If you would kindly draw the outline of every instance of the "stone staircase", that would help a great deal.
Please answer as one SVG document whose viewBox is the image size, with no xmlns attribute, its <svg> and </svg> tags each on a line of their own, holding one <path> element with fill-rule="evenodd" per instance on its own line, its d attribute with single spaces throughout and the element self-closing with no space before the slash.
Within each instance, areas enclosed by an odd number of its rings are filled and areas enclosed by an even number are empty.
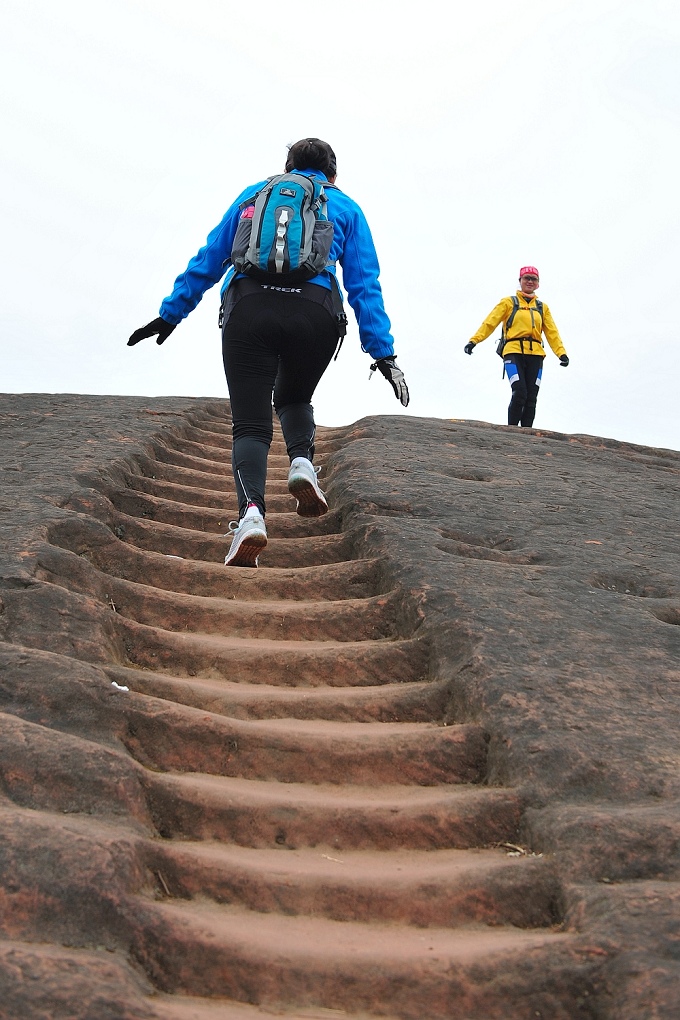
<svg viewBox="0 0 680 1020">
<path fill-rule="evenodd" d="M 135 693 L 126 712 L 125 746 L 139 764 L 155 834 L 140 843 L 149 882 L 135 897 L 130 952 L 158 990 L 148 1007 L 165 1020 L 247 1020 L 266 1016 L 483 1020 L 560 1020 L 584 1015 L 573 1001 L 574 976 L 580 965 L 560 924 L 560 890 L 550 861 L 515 847 L 522 806 L 515 792 L 485 783 L 487 736 L 470 722 L 443 725 L 449 685 L 438 677 L 409 595 L 385 588 L 382 564 L 353 556 L 354 541 L 335 510 L 317 521 L 298 518 L 286 486 L 288 462 L 280 433 L 276 432 L 269 463 L 267 524 L 270 541 L 257 570 L 223 567 L 227 528 L 235 503 L 230 468 L 230 422 L 208 413 L 194 416 L 181 436 L 167 437 L 107 498 L 115 509 L 112 521 L 92 496 L 73 497 L 74 522 L 56 527 L 51 541 L 88 561 L 59 583 L 96 597 L 113 609 L 111 646 L 91 655 L 114 683 Z M 344 429 L 318 429 L 317 462 L 323 467 L 344 439 Z"/>
</svg>

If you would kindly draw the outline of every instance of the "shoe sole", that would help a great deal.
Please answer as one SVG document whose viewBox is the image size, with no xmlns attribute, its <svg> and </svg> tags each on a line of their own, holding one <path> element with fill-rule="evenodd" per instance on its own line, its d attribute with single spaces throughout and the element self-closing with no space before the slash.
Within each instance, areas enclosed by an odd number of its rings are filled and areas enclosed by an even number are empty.
<svg viewBox="0 0 680 1020">
<path fill-rule="evenodd" d="M 321 497 L 310 480 L 303 476 L 293 476 L 288 483 L 288 489 L 297 501 L 297 514 L 302 517 L 319 517 L 328 512 L 328 505 L 323 497 Z"/>
<path fill-rule="evenodd" d="M 267 544 L 267 535 L 254 533 L 245 537 L 238 548 L 232 559 L 229 554 L 225 560 L 225 566 L 256 567 L 259 554 L 263 551 Z"/>
</svg>

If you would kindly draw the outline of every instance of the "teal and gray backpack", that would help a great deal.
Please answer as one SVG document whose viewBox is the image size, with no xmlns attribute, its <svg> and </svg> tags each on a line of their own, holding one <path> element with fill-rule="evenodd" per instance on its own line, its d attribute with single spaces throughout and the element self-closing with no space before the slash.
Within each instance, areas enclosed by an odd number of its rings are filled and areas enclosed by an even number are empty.
<svg viewBox="0 0 680 1020">
<path fill-rule="evenodd" d="M 241 214 L 231 252 L 231 260 L 237 272 L 270 283 L 290 283 L 308 280 L 322 272 L 327 266 L 333 235 L 333 225 L 327 218 L 325 208 L 327 198 L 322 181 L 294 172 L 271 177 L 260 190 L 241 204 Z"/>
<path fill-rule="evenodd" d="M 503 350 L 508 340 L 506 334 L 512 324 L 520 306 L 518 297 L 514 294 L 512 297 L 513 307 L 512 312 L 503 326 L 501 336 L 496 349 L 497 354 L 502 358 L 503 356 Z M 543 304 L 541 300 L 536 299 L 535 309 L 541 316 L 543 322 Z"/>
</svg>

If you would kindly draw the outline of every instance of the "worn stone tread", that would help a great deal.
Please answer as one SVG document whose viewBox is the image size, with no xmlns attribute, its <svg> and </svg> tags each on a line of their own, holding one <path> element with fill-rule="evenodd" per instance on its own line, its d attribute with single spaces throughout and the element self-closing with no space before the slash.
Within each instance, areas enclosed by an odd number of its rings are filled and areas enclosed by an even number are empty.
<svg viewBox="0 0 680 1020">
<path fill-rule="evenodd" d="M 344 786 L 340 784 L 286 783 L 197 774 L 148 773 L 147 784 L 151 808 L 159 833 L 168 837 L 227 840 L 246 846 L 329 846 L 336 849 L 393 849 L 397 846 L 419 849 L 468 848 L 516 840 L 521 801 L 515 792 L 474 786 Z"/>
<path fill-rule="evenodd" d="M 119 613 L 146 625 L 181 631 L 191 631 L 233 636 L 294 640 L 298 637 L 304 640 L 354 642 L 398 637 L 398 621 L 402 598 L 398 592 L 361 599 L 286 602 L 261 600 L 256 603 L 229 598 L 171 592 L 138 583 L 109 578 L 105 582 L 107 596 Z"/>
<path fill-rule="evenodd" d="M 293 514 L 289 518 L 285 515 L 267 517 L 267 526 L 269 543 L 262 557 L 262 566 L 283 567 L 287 568 L 340 562 L 349 558 L 350 542 L 345 534 L 323 533 L 323 525 L 313 521 L 318 534 L 297 535 L 302 519 Z M 214 533 L 159 520 L 151 521 L 129 516 L 117 526 L 126 541 L 141 548 L 184 558 L 222 563 L 230 545 L 226 533 L 227 515 L 224 532 Z M 176 505 L 167 515 L 177 517 Z"/>
<path fill-rule="evenodd" d="M 352 722 L 317 720 L 237 720 L 131 693 L 122 704 L 129 728 L 124 741 L 137 760 L 150 767 L 174 771 L 197 772 L 290 782 L 341 782 L 347 785 L 360 785 L 368 782 L 429 785 L 481 782 L 485 771 L 487 748 L 484 732 L 475 725 L 439 726 L 428 723 Z"/>
<path fill-rule="evenodd" d="M 260 1007 L 221 998 L 207 1000 L 195 997 L 159 994 L 148 1000 L 148 1007 L 154 1010 L 158 1020 L 272 1020 L 273 1016 L 285 1020 L 399 1020 L 396 1016 L 389 1016 L 381 1012 L 380 1017 L 375 1014 L 350 1012 L 317 1006 L 302 1007 L 294 1010 L 272 1004 Z"/>
<path fill-rule="evenodd" d="M 489 924 L 512 924 L 522 928 L 553 926 L 558 889 L 552 860 L 539 856 L 509 856 L 508 848 L 457 850 L 406 851 L 399 848 L 381 853 L 351 850 L 333 852 L 310 848 L 286 849 L 255 849 L 209 842 L 195 843 L 174 840 L 148 843 L 147 864 L 161 874 L 173 897 L 208 898 L 253 909 L 357 921 L 388 921 L 416 925 L 451 927 L 476 920 Z"/>
<path fill-rule="evenodd" d="M 414 1012 L 426 996 L 428 1017 L 461 1019 L 482 1005 L 498 969 L 522 970 L 525 955 L 568 947 L 575 937 L 564 932 L 469 925 L 457 929 L 421 928 L 399 925 L 340 922 L 319 918 L 257 913 L 205 902 L 172 902 L 139 905 L 150 918 L 144 945 L 137 948 L 157 974 L 157 981 L 178 992 L 207 995 L 226 994 L 263 1003 L 280 1001 L 283 987 L 290 1006 L 322 1002 L 327 1006 L 352 1010 L 396 1007 L 402 1016 L 422 1016 L 422 1012 Z M 547 958 L 542 982 L 551 980 L 551 968 Z M 196 973 L 196 960 L 201 959 L 200 973 Z"/>
<path fill-rule="evenodd" d="M 426 674 L 427 648 L 416 639 L 383 639 L 355 642 L 228 637 L 212 634 L 167 631 L 162 628 L 147 626 L 115 614 L 114 622 L 124 641 L 129 663 L 154 667 L 170 673 L 208 677 L 222 676 L 231 680 L 306 686 L 339 684 L 346 687 L 348 679 L 355 685 L 421 680 Z"/>
<path fill-rule="evenodd" d="M 345 599 L 372 597 L 380 593 L 379 561 L 367 559 L 343 560 L 337 563 L 294 567 L 259 566 L 257 570 L 225 569 L 223 564 L 175 557 L 150 549 L 138 548 L 118 538 L 105 526 L 91 521 L 84 525 L 79 521 L 76 526 L 60 526 L 52 537 L 54 544 L 46 544 L 41 551 L 40 566 L 51 572 L 48 579 L 58 582 L 68 579 L 69 568 L 60 553 L 70 551 L 84 558 L 103 574 L 168 591 L 207 597 L 230 598 L 252 602 L 263 600 L 306 601 L 336 601 Z"/>
<path fill-rule="evenodd" d="M 235 683 L 225 679 L 213 680 L 173 676 L 159 671 L 121 666 L 104 666 L 106 673 L 118 683 L 141 693 L 203 710 L 238 718 L 299 718 L 338 719 L 357 722 L 374 721 L 443 721 L 449 694 L 449 684 L 445 681 L 403 682 L 376 686 L 300 687 L 280 687 L 264 684 Z"/>
</svg>

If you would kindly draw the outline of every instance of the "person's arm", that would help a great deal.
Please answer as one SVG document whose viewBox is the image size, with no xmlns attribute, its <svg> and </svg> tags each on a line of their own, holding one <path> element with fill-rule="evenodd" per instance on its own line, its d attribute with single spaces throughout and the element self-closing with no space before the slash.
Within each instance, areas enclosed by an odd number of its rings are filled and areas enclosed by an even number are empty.
<svg viewBox="0 0 680 1020">
<path fill-rule="evenodd" d="M 240 213 L 239 206 L 243 196 L 239 197 L 226 212 L 222 220 L 209 234 L 205 244 L 189 262 L 187 268 L 176 278 L 172 293 L 162 301 L 159 315 L 166 321 L 175 325 L 182 321 L 198 304 L 206 291 L 216 284 L 225 273 L 233 242 Z"/>
<path fill-rule="evenodd" d="M 176 278 L 172 293 L 162 301 L 160 308 L 160 316 L 166 321 L 176 325 L 184 319 L 198 304 L 206 291 L 216 284 L 221 278 L 226 270 L 225 260 L 229 257 L 234 234 L 231 219 L 228 212 L 221 222 L 208 236 L 206 243 L 190 261 L 185 271 Z"/>
<path fill-rule="evenodd" d="M 543 308 L 543 331 L 550 346 L 556 356 L 560 359 L 567 355 L 567 353 L 553 318 L 548 307 L 544 303 Z"/>
<path fill-rule="evenodd" d="M 513 305 L 511 297 L 506 297 L 499 302 L 485 319 L 477 331 L 470 339 L 469 343 L 476 345 L 480 343 L 491 335 L 500 323 L 508 318 L 512 310 Z"/>
<path fill-rule="evenodd" d="M 185 271 L 176 278 L 172 294 L 165 298 L 161 304 L 159 317 L 134 332 L 128 340 L 128 346 L 134 346 L 143 339 L 157 335 L 157 344 L 162 344 L 177 326 L 198 304 L 206 290 L 219 281 L 226 271 L 240 214 L 240 204 L 257 190 L 258 185 L 243 192 L 228 209 L 220 223 L 208 236 L 206 243 L 190 261 Z"/>
<path fill-rule="evenodd" d="M 339 259 L 342 270 L 342 277 L 348 300 L 357 319 L 362 349 L 377 360 L 395 355 L 390 321 L 385 311 L 382 292 L 379 280 L 380 267 L 370 229 L 363 213 L 355 204 L 348 213 L 344 225 L 344 243 Z"/>
</svg>

